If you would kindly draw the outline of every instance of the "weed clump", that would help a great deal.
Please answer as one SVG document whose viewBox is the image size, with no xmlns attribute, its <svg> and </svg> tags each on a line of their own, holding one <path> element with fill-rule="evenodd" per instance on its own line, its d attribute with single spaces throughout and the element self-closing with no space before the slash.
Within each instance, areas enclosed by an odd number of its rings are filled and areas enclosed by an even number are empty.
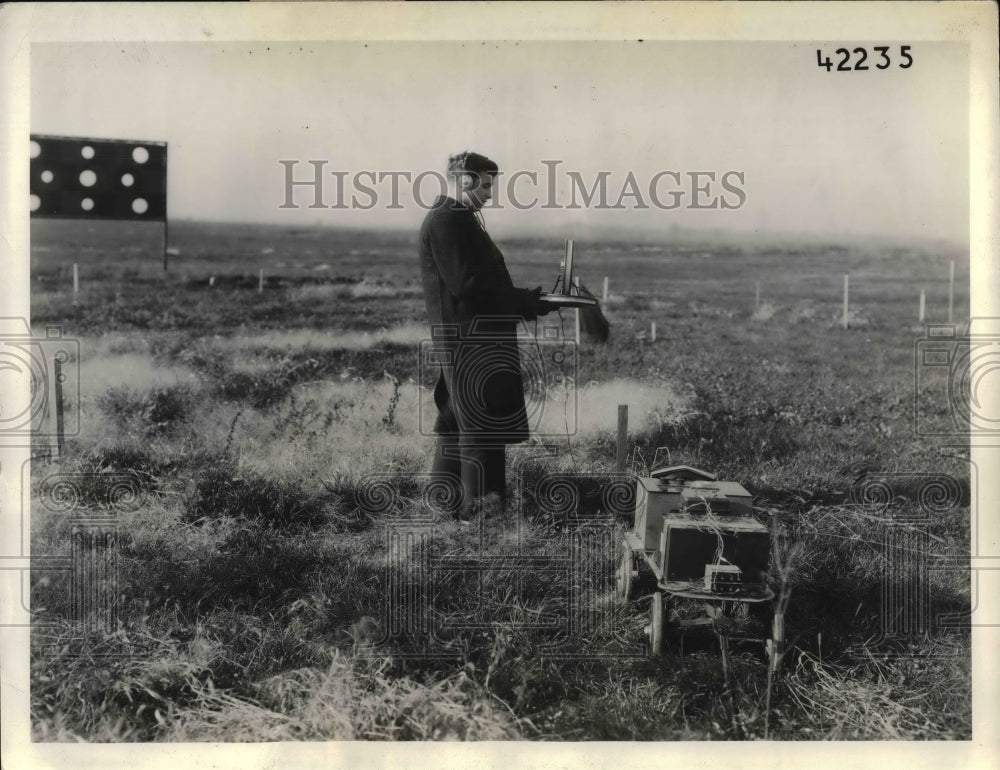
<svg viewBox="0 0 1000 770">
<path fill-rule="evenodd" d="M 191 386 L 183 384 L 156 387 L 143 392 L 124 386 L 111 387 L 96 400 L 99 407 L 115 425 L 126 431 L 135 431 L 144 435 L 170 434 L 191 414 L 197 395 Z"/>
<path fill-rule="evenodd" d="M 194 491 L 185 509 L 184 519 L 191 523 L 210 519 L 229 518 L 256 523 L 264 527 L 279 528 L 320 525 L 325 519 L 325 502 L 321 497 L 307 494 L 299 485 L 275 481 L 251 474 L 241 475 L 232 461 L 222 460 L 209 465 L 196 478 Z"/>
</svg>

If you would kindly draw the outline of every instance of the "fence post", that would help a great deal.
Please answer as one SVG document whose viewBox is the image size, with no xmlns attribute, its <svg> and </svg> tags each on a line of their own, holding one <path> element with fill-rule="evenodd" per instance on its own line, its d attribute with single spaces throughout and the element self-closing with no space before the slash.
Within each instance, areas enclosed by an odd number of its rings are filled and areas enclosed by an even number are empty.
<svg viewBox="0 0 1000 770">
<path fill-rule="evenodd" d="M 655 321 L 651 321 L 651 326 L 650 341 L 655 343 L 656 339 L 656 325 Z"/>
<path fill-rule="evenodd" d="M 51 459 L 60 459 L 64 449 L 64 419 L 62 362 L 58 355 L 53 358 L 52 380 L 48 388 L 48 417 L 47 424 L 42 423 L 41 430 L 48 433 L 49 453 Z"/>
<path fill-rule="evenodd" d="M 628 404 L 619 404 L 618 409 L 617 438 L 616 457 L 616 472 L 620 474 L 625 472 L 627 449 L 628 423 Z"/>
<path fill-rule="evenodd" d="M 849 289 L 849 275 L 845 274 L 844 277 L 843 302 L 843 313 L 842 322 L 844 330 L 848 328 Z"/>
<path fill-rule="evenodd" d="M 920 323 L 923 323 L 925 319 L 925 291 L 922 289 L 920 293 L 919 312 L 919 319 Z"/>
<path fill-rule="evenodd" d="M 259 276 L 258 293 L 262 293 L 264 286 L 264 271 L 262 267 L 259 271 Z"/>
<path fill-rule="evenodd" d="M 79 290 L 79 278 L 78 263 L 73 263 L 72 271 L 73 277 L 73 290 L 74 294 L 78 294 Z"/>
<path fill-rule="evenodd" d="M 606 275 L 603 280 L 602 303 L 606 305 L 608 301 L 609 291 L 609 279 Z"/>
</svg>

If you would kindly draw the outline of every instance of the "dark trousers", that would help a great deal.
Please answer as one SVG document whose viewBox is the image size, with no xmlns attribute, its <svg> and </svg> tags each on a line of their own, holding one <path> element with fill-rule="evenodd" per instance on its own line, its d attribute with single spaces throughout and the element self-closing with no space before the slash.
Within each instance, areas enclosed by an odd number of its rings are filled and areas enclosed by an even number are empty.
<svg viewBox="0 0 1000 770">
<path fill-rule="evenodd" d="M 455 513 L 468 512 L 478 499 L 495 492 L 503 503 L 506 498 L 505 459 L 505 445 L 484 445 L 480 441 L 469 440 L 457 434 L 439 434 L 432 469 L 432 480 L 437 483 L 449 485 L 453 491 L 449 498 L 455 502 L 452 509 Z"/>
</svg>

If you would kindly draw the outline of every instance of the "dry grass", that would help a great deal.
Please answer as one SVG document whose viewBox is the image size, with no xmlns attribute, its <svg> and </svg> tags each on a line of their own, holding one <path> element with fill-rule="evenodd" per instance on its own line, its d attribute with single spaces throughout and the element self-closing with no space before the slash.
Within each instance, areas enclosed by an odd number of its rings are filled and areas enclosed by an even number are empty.
<svg viewBox="0 0 1000 770">
<path fill-rule="evenodd" d="M 777 314 L 777 309 L 775 305 L 768 301 L 764 301 L 755 309 L 751 317 L 753 321 L 760 322 L 766 322 L 771 320 Z"/>
<path fill-rule="evenodd" d="M 850 484 L 863 471 L 951 472 L 967 486 L 968 468 L 933 452 L 912 431 L 912 291 L 894 288 L 903 261 L 876 263 L 895 279 L 858 292 L 857 311 L 872 321 L 860 334 L 833 329 L 844 256 L 819 250 L 794 251 L 805 278 L 790 274 L 787 257 L 721 250 L 706 274 L 703 248 L 605 249 L 616 266 L 609 345 L 581 347 L 573 382 L 551 384 L 542 420 L 549 439 L 510 450 L 511 508 L 465 527 L 446 518 L 422 497 L 433 438 L 419 434 L 419 418 L 431 395 L 417 384 L 415 345 L 426 337 L 416 288 L 362 279 L 412 263 L 412 246 L 322 234 L 314 247 L 346 255 L 328 285 L 290 269 L 257 295 L 256 278 L 231 259 L 243 247 L 259 250 L 262 236 L 237 229 L 222 241 L 200 232 L 181 247 L 178 267 L 189 280 L 123 278 L 118 250 L 101 257 L 105 292 L 95 280 L 73 307 L 64 288 L 75 247 L 61 246 L 65 264 L 39 267 L 35 319 L 113 332 L 84 339 L 84 429 L 58 464 L 37 467 L 33 490 L 32 553 L 69 557 L 71 521 L 41 500 L 40 475 L 61 472 L 81 481 L 80 510 L 106 513 L 109 484 L 123 477 L 138 488 L 134 507 L 118 512 L 118 624 L 83 635 L 72 619 L 69 572 L 35 572 L 32 588 L 32 717 L 37 740 L 581 739 L 627 740 L 809 738 L 969 739 L 971 728 L 969 634 L 954 628 L 892 651 L 874 644 L 882 627 L 880 589 L 890 570 L 883 545 L 893 525 L 918 511 L 911 494 L 877 514 L 849 502 Z M 649 602 L 618 603 L 610 595 L 616 539 L 586 538 L 537 487 L 554 473 L 567 472 L 583 513 L 604 511 L 599 492 L 612 466 L 617 403 L 630 405 L 630 443 L 646 463 L 664 446 L 658 461 L 700 466 L 752 488 L 763 520 L 800 554 L 787 573 L 786 658 L 772 678 L 760 649 L 731 647 L 722 658 L 715 636 L 689 641 L 682 656 L 675 638 L 659 662 L 644 658 L 642 630 Z M 968 500 L 922 524 L 931 564 L 968 558 Z M 399 629 L 380 638 L 394 584 L 426 610 L 450 659 L 428 658 L 418 634 Z M 932 611 L 961 615 L 971 601 L 967 576 L 932 569 Z M 787 305 L 754 320 L 745 277 L 752 269 Z M 401 529 L 430 537 L 408 560 L 395 559 L 390 534 Z M 394 509 L 371 506 L 372 473 L 393 490 Z M 575 387 L 578 420 L 568 441 L 562 397 Z M 908 256 L 916 274 L 938 275 L 937 257 Z M 635 339 L 653 318 L 662 332 L 656 343 Z M 440 559 L 436 573 L 420 573 L 421 557 Z M 203 271 L 221 276 L 210 292 Z"/>
<path fill-rule="evenodd" d="M 312 330 L 278 331 L 253 336 L 235 337 L 220 344 L 220 351 L 290 351 L 315 352 L 337 350 L 361 350 L 384 344 L 406 345 L 415 348 L 422 341 L 428 339 L 429 333 L 425 327 L 417 325 L 409 325 L 371 332 L 359 332 L 347 330 L 316 331 Z"/>
<path fill-rule="evenodd" d="M 939 714 L 940 696 L 933 693 L 935 687 L 958 685 L 961 695 L 969 697 L 968 685 L 948 674 L 954 665 L 962 666 L 958 658 L 925 665 L 925 672 L 940 680 L 916 687 L 899 676 L 898 661 L 879 661 L 872 657 L 867 664 L 847 666 L 821 662 L 810 653 L 801 653 L 794 670 L 783 681 L 787 694 L 801 710 L 797 718 L 803 733 L 810 738 L 820 740 L 907 740 L 917 736 L 929 740 L 954 740 L 964 738 L 965 731 L 960 727 L 968 714 Z"/>
<path fill-rule="evenodd" d="M 613 435 L 617 429 L 617 403 L 629 404 L 631 428 L 634 432 L 654 431 L 666 424 L 676 423 L 690 407 L 690 399 L 681 395 L 667 382 L 644 382 L 633 379 L 621 378 L 607 381 L 551 388 L 544 401 L 536 406 L 529 404 L 529 411 L 539 415 L 538 432 L 556 440 L 568 434 L 572 439 L 593 440 L 602 434 Z"/>
<path fill-rule="evenodd" d="M 284 672 L 258 684 L 256 700 L 235 697 L 207 686 L 198 691 L 193 705 L 169 715 L 170 728 L 164 740 L 175 741 L 216 740 L 221 733 L 230 741 L 335 740 L 499 740 L 519 737 L 518 720 L 498 706 L 463 670 L 427 686 L 406 677 L 388 677 L 386 671 L 391 664 L 390 658 L 366 658 L 353 661 L 335 652 L 326 670 L 308 668 Z"/>
</svg>

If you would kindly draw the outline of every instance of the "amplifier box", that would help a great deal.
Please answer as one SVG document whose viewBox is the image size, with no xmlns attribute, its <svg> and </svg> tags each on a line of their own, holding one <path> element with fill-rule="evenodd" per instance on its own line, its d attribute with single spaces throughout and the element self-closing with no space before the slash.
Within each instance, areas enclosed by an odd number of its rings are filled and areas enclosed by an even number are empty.
<svg viewBox="0 0 1000 770">
<path fill-rule="evenodd" d="M 767 528 L 752 518 L 713 519 L 709 522 L 705 518 L 681 514 L 664 517 L 661 566 L 666 581 L 704 581 L 706 577 L 706 565 L 713 565 L 722 560 L 741 569 L 743 583 L 754 584 L 765 582 L 768 569 L 770 550 L 770 536 Z M 720 540 L 722 545 L 721 559 L 717 558 Z"/>
<path fill-rule="evenodd" d="M 729 517 L 750 517 L 752 510 L 752 495 L 738 483 L 712 480 L 687 480 L 663 479 L 640 477 L 637 481 L 634 533 L 642 541 L 644 550 L 655 550 L 659 548 L 664 525 L 663 516 L 685 513 Z"/>
<path fill-rule="evenodd" d="M 742 583 L 742 571 L 738 566 L 727 564 L 705 564 L 704 584 L 705 590 L 718 594 L 735 593 L 739 591 Z"/>
</svg>

